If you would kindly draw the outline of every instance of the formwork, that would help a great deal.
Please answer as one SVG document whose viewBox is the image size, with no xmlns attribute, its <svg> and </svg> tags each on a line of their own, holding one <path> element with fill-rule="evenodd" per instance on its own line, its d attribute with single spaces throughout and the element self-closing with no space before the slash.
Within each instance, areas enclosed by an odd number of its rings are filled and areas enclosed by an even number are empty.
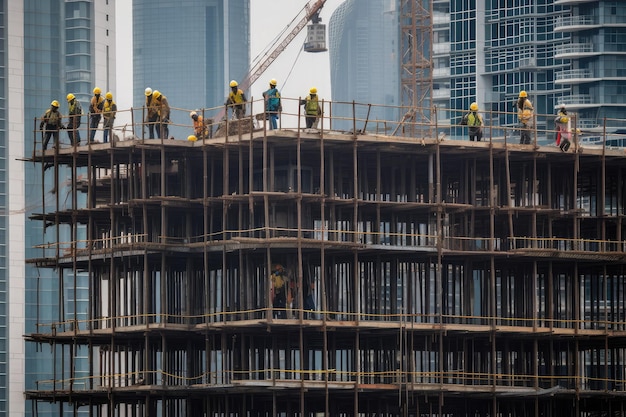
<svg viewBox="0 0 626 417">
<path fill-rule="evenodd" d="M 41 246 L 41 256 L 28 262 L 56 272 L 63 304 L 72 304 L 81 277 L 86 277 L 89 301 L 85 319 L 66 311 L 39 323 L 37 331 L 26 336 L 27 342 L 50 347 L 59 365 L 51 379 L 24 393 L 29 401 L 57 403 L 64 413 L 121 416 L 625 416 L 626 327 L 625 154 L 623 149 L 573 147 L 567 154 L 553 146 L 525 145 L 488 139 L 484 142 L 362 134 L 296 128 L 275 130 L 254 129 L 244 134 L 196 141 L 138 139 L 36 151 L 31 159 L 57 187 L 67 186 L 67 198 L 56 198 L 54 210 L 32 215 L 50 235 L 71 237 Z M 271 277 L 281 268 L 285 306 L 273 303 L 281 290 Z M 88 375 L 73 366 L 78 351 L 87 352 Z"/>
</svg>

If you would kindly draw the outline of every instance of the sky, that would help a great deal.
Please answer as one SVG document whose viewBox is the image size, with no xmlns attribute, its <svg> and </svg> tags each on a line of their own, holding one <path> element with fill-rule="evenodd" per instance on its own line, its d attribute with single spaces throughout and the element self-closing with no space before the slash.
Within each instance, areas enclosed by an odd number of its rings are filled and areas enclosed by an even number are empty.
<svg viewBox="0 0 626 417">
<path fill-rule="evenodd" d="M 262 92 L 268 89 L 269 79 L 276 79 L 282 96 L 294 98 L 305 96 L 311 87 L 316 87 L 320 98 L 330 100 L 330 72 L 328 52 L 314 53 L 307 53 L 301 50 L 306 37 L 306 26 L 248 91 L 249 97 L 260 98 Z M 250 56 L 253 61 L 265 50 L 271 47 L 272 40 L 291 23 L 309 1 L 305 0 L 250 0 L 251 11 L 250 46 Z M 132 38 L 132 0 L 116 0 L 116 41 L 117 57 L 116 61 L 117 87 L 116 101 L 119 109 L 132 108 L 132 64 L 132 42 L 127 41 Z M 345 0 L 327 0 L 321 12 L 322 23 L 327 25 L 327 47 L 328 45 L 328 24 L 333 11 Z"/>
</svg>

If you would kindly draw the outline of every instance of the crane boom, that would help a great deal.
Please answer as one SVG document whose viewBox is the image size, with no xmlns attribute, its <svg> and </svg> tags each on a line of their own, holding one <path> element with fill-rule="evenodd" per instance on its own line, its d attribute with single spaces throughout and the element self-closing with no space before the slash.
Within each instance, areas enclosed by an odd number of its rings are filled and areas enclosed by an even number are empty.
<svg viewBox="0 0 626 417">
<path fill-rule="evenodd" d="M 304 7 L 299 14 L 304 11 L 305 14 L 286 35 L 283 40 L 274 47 L 266 58 L 260 61 L 251 68 L 240 84 L 240 88 L 245 91 L 254 83 L 294 39 L 307 24 L 310 20 L 319 14 L 319 12 L 325 4 L 326 0 L 311 0 Z"/>
</svg>

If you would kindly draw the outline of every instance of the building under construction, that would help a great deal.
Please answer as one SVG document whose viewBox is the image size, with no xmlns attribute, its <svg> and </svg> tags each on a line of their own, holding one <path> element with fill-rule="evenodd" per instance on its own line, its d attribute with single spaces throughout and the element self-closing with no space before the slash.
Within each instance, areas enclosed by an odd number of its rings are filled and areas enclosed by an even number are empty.
<svg viewBox="0 0 626 417">
<path fill-rule="evenodd" d="M 625 150 L 575 145 L 566 153 L 553 145 L 519 145 L 514 133 L 486 134 L 483 143 L 437 137 L 404 137 L 398 125 L 395 137 L 358 129 L 348 134 L 331 130 L 332 112 L 326 112 L 317 129 L 287 128 L 271 131 L 261 127 L 229 129 L 229 135 L 195 141 L 134 138 L 106 143 L 63 145 L 42 152 L 39 143 L 30 161 L 40 164 L 45 185 L 40 194 L 47 200 L 49 187 L 55 187 L 54 209 L 32 216 L 55 241 L 41 247 L 41 257 L 29 261 L 59 274 L 60 305 L 71 305 L 80 290 L 89 291 L 87 312 L 69 308 L 41 323 L 27 341 L 52 350 L 56 365 L 53 377 L 25 393 L 36 411 L 38 402 L 58 403 L 60 414 L 146 417 L 365 416 L 626 416 L 626 181 Z M 89 375 L 76 372 L 77 352 L 86 353 Z"/>
</svg>

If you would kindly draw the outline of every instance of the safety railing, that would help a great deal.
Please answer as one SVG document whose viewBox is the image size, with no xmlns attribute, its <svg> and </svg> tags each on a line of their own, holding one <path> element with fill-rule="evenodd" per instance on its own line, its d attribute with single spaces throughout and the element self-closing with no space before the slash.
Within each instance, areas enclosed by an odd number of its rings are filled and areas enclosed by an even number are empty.
<svg viewBox="0 0 626 417">
<path fill-rule="evenodd" d="M 298 368 L 298 361 L 291 361 L 293 368 L 287 367 L 284 360 L 272 367 L 255 367 L 252 361 L 249 369 L 231 369 L 228 362 L 223 366 L 208 366 L 206 371 L 192 374 L 186 369 L 163 369 L 119 372 L 94 371 L 94 375 L 85 375 L 36 381 L 36 389 L 42 391 L 69 391 L 106 390 L 144 385 L 166 389 L 171 386 L 185 386 L 204 385 L 215 389 L 227 384 L 232 390 L 232 383 L 243 387 L 248 381 L 256 387 L 263 386 L 264 382 L 273 387 L 287 386 L 295 382 L 304 382 L 309 390 L 328 389 L 324 384 L 316 386 L 316 382 L 327 382 L 338 388 L 343 384 L 375 385 L 386 384 L 397 386 L 405 386 L 408 390 L 412 384 L 419 384 L 418 389 L 422 392 L 428 389 L 424 384 L 433 384 L 432 390 L 444 389 L 453 393 L 456 385 L 465 392 L 471 388 L 479 392 L 491 393 L 491 387 L 499 387 L 501 392 L 507 388 L 519 398 L 526 396 L 532 397 L 543 394 L 553 394 L 568 390 L 593 391 L 623 391 L 626 381 L 623 377 L 573 375 L 560 366 L 540 366 L 540 373 L 536 375 L 520 371 L 475 372 L 459 369 L 438 371 L 426 370 L 408 370 L 400 368 L 396 362 L 386 364 L 373 363 L 365 356 L 359 362 L 364 370 L 333 369 L 314 369 Z M 422 352 L 405 352 L 406 355 L 419 357 Z M 111 361 L 122 352 L 105 355 Z M 435 358 L 430 358 L 430 365 L 435 368 Z M 579 352 L 579 359 L 584 359 L 584 352 Z M 235 352 L 221 352 L 233 356 Z"/>
<path fill-rule="evenodd" d="M 305 228 L 259 227 L 247 229 L 231 229 L 188 237 L 180 236 L 151 235 L 140 233 L 124 232 L 117 236 L 104 236 L 98 239 L 57 242 L 38 245 L 34 247 L 43 251 L 42 257 L 67 256 L 80 255 L 89 252 L 124 250 L 130 248 L 145 248 L 148 244 L 153 248 L 157 245 L 168 247 L 180 247 L 184 245 L 200 247 L 205 243 L 214 244 L 237 243 L 239 239 L 273 239 L 277 241 L 284 239 L 305 239 L 311 242 L 319 242 L 343 244 L 355 244 L 361 246 L 386 246 L 411 250 L 434 250 L 438 248 L 440 236 L 432 234 L 405 232 L 353 230 L 346 228 Z M 456 251 L 494 251 L 505 252 L 522 249 L 535 250 L 555 250 L 568 253 L 592 252 L 596 254 L 621 254 L 626 252 L 626 241 L 557 237 L 496 237 L 442 236 L 441 241 L 442 249 Z"/>
<path fill-rule="evenodd" d="M 295 293 L 291 302 L 285 308 L 276 308 L 271 306 L 238 310 L 218 305 L 204 307 L 208 312 L 201 314 L 191 314 L 159 312 L 135 314 L 104 315 L 91 319 L 73 318 L 37 323 L 37 333 L 55 335 L 65 332 L 87 332 L 93 330 L 156 325 L 160 328 L 169 324 L 189 326 L 187 330 L 239 322 L 250 324 L 264 325 L 270 322 L 291 325 L 301 320 L 311 325 L 332 322 L 334 326 L 352 327 L 358 324 L 371 325 L 383 323 L 389 328 L 400 327 L 416 330 L 433 330 L 433 325 L 452 331 L 460 326 L 466 331 L 484 332 L 486 326 L 496 326 L 502 331 L 508 330 L 518 332 L 551 332 L 557 335 L 560 330 L 570 335 L 573 329 L 581 332 L 588 331 L 587 335 L 626 331 L 626 324 L 622 313 L 604 314 L 597 309 L 593 314 L 588 307 L 580 307 L 580 319 L 564 317 L 550 318 L 540 314 L 536 317 L 527 317 L 507 315 L 503 313 L 497 316 L 481 315 L 453 314 L 417 311 L 407 312 L 398 312 L 381 306 L 381 312 L 360 312 L 319 308 L 319 294 L 314 297 L 314 308 L 308 310 L 298 306 L 299 293 Z M 621 303 L 616 310 L 624 311 Z M 612 307 L 608 304 L 607 311 Z"/>
<path fill-rule="evenodd" d="M 429 108 L 412 108 L 400 106 L 389 106 L 364 103 L 319 100 L 320 113 L 315 119 L 311 128 L 307 128 L 306 117 L 300 98 L 286 98 L 282 99 L 282 110 L 278 115 L 278 128 L 311 132 L 329 131 L 354 135 L 386 135 L 416 141 L 428 139 L 468 141 L 467 127 L 461 125 L 461 120 L 467 109 Z M 195 133 L 189 109 L 172 108 L 168 123 L 154 125 L 145 122 L 145 108 L 118 110 L 118 116 L 108 135 L 112 146 L 121 141 L 135 140 L 165 142 L 174 139 L 184 140 Z M 225 140 L 238 140 L 249 136 L 250 131 L 270 131 L 269 114 L 265 111 L 263 100 L 253 99 L 248 102 L 243 120 L 235 118 L 227 107 L 221 107 L 192 110 L 204 118 L 206 130 L 198 139 L 210 140 L 225 137 L 223 133 L 228 132 Z M 93 131 L 89 126 L 89 115 L 83 115 L 81 127 L 71 132 L 66 129 L 52 132 L 39 128 L 41 119 L 34 119 L 34 149 L 39 152 L 46 137 L 50 136 L 48 150 L 55 146 L 65 148 L 93 146 L 103 142 L 104 131 L 101 124 Z M 521 132 L 517 119 L 517 112 L 512 102 L 510 112 L 479 111 L 484 120 L 483 141 L 518 144 Z M 530 131 L 533 144 L 552 143 L 555 134 L 554 114 L 536 114 Z M 585 120 L 585 128 L 594 128 L 594 135 L 601 131 L 612 132 L 613 125 L 622 126 L 626 124 L 626 120 L 612 120 L 595 121 Z M 560 97 L 559 102 L 567 105 L 590 104 L 594 98 L 588 95 Z M 576 129 L 576 114 L 572 113 L 572 131 Z M 81 138 L 80 143 L 70 141 L 78 133 Z M 154 139 L 150 137 L 150 125 L 154 130 Z M 89 141 L 92 131 L 95 135 L 93 141 Z M 589 132 L 583 131 L 577 133 L 583 136 Z M 229 124 L 238 128 L 228 130 Z M 63 126 L 67 124 L 64 117 Z"/>
</svg>

